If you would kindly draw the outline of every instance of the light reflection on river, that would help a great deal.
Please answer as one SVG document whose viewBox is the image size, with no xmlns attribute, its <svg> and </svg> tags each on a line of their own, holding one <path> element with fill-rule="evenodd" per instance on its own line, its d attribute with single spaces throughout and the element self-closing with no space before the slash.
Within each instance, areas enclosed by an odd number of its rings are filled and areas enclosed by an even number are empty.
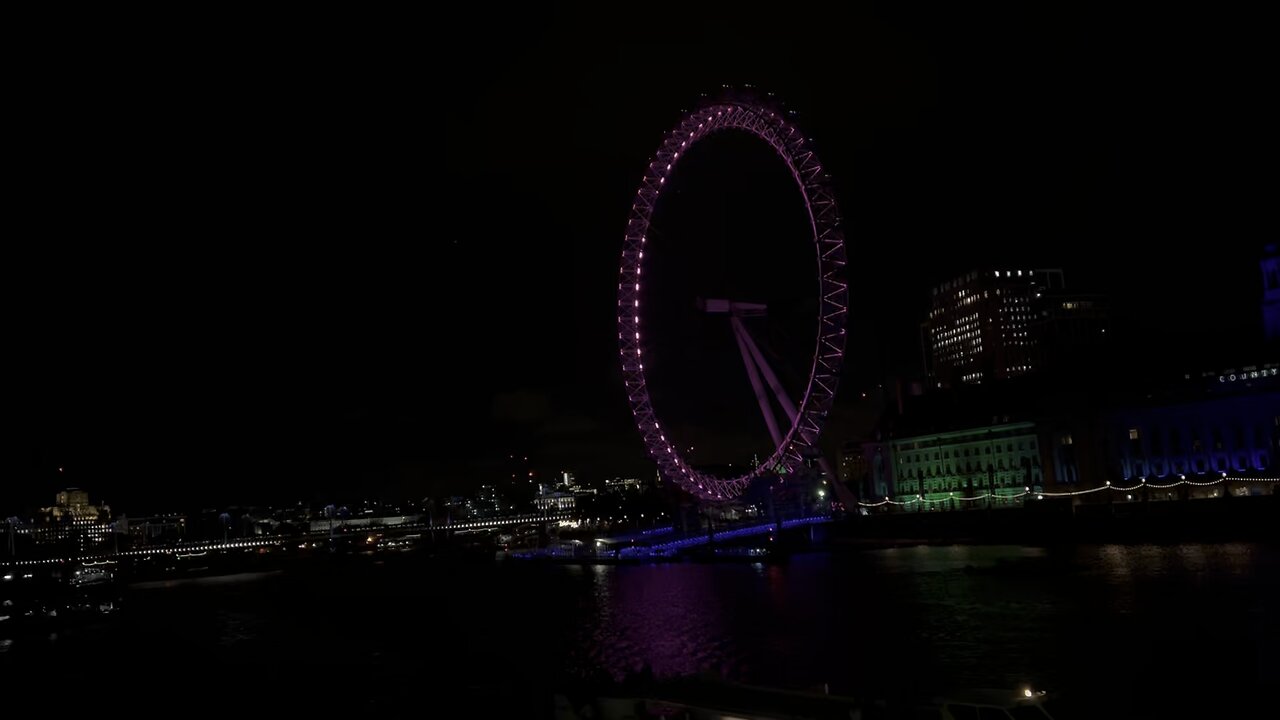
<svg viewBox="0 0 1280 720">
<path fill-rule="evenodd" d="M 1280 555 L 1274 547 L 1246 544 L 1085 547 L 1061 550 L 987 546 L 944 546 L 796 556 L 778 564 L 673 564 L 594 566 L 522 564 L 358 563 L 319 564 L 282 573 L 146 586 L 130 590 L 123 612 L 103 623 L 61 632 L 55 640 L 5 642 L 0 658 L 12 670 L 38 658 L 42 667 L 72 673 L 82 671 L 71 659 L 98 648 L 149 648 L 140 658 L 175 658 L 208 670 L 323 667 L 324 676 L 358 675 L 387 692 L 428 682 L 544 685 L 565 677 L 622 676 L 646 667 L 658 676 L 703 674 L 756 684 L 857 693 L 930 693 L 958 687 L 1015 687 L 1027 683 L 1089 695 L 1120 687 L 1176 689 L 1182 698 L 1264 686 L 1279 677 Z"/>
<path fill-rule="evenodd" d="M 575 645 L 587 650 L 572 663 L 577 669 L 602 669 L 617 677 L 647 665 L 658 676 L 701 672 L 747 682 L 795 687 L 827 686 L 845 691 L 933 692 L 958 687 L 999 686 L 1083 687 L 1128 679 L 1169 684 L 1193 667 L 1195 676 L 1208 687 L 1263 685 L 1277 674 L 1275 618 L 1278 564 L 1275 551 L 1248 544 L 1161 546 L 1100 546 L 1057 552 L 1036 548 L 963 546 L 906 548 L 853 554 L 805 554 L 780 565 L 673 565 L 597 567 L 591 571 L 592 614 L 582 625 Z"/>
</svg>

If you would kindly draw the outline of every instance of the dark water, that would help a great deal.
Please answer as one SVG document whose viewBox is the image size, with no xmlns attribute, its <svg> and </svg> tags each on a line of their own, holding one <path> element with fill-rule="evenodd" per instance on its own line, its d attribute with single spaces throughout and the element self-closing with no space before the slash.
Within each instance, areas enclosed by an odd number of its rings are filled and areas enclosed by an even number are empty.
<svg viewBox="0 0 1280 720">
<path fill-rule="evenodd" d="M 953 688 L 1033 685 L 1124 708 L 1208 706 L 1224 696 L 1241 698 L 1275 685 L 1280 672 L 1280 554 L 1275 547 L 1247 544 L 1162 546 L 1092 546 L 1059 551 L 1012 547 L 923 547 L 870 552 L 800 555 L 778 565 L 720 564 L 597 566 L 444 563 L 403 556 L 394 562 L 322 561 L 281 572 L 133 586 L 123 612 L 89 626 L 60 631 L 56 636 L 0 641 L 0 668 L 11 681 L 55 677 L 128 685 L 140 679 L 156 680 L 153 691 L 173 691 L 172 682 L 233 689 L 250 686 L 301 702 L 326 697 L 400 711 L 444 694 L 531 696 L 568 677 L 621 676 L 647 665 L 659 676 L 703 673 L 751 683 L 797 688 L 830 687 L 833 692 L 930 694 Z"/>
</svg>

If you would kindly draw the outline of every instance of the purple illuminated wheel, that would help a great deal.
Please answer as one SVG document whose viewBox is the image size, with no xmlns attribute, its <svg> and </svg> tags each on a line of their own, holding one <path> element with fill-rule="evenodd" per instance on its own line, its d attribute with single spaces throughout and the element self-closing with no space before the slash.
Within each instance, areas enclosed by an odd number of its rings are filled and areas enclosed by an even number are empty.
<svg viewBox="0 0 1280 720">
<path fill-rule="evenodd" d="M 798 469 L 805 458 L 819 455 L 817 441 L 833 402 L 844 354 L 847 311 L 847 284 L 843 276 L 846 254 L 839 212 L 824 169 L 802 134 L 776 110 L 754 101 L 734 98 L 712 102 L 686 116 L 668 135 L 648 166 L 629 216 L 622 257 L 618 295 L 618 329 L 623 377 L 635 419 L 648 450 L 664 476 L 694 495 L 711 500 L 737 497 L 756 477 L 770 473 L 784 476 Z M 819 302 L 817 339 L 807 384 L 789 428 L 769 458 L 748 474 L 730 478 L 715 477 L 690 467 L 666 436 L 662 422 L 654 412 L 646 383 L 640 314 L 640 293 L 646 237 L 654 208 L 667 180 L 676 171 L 680 159 L 695 142 L 719 130 L 742 130 L 768 143 L 789 168 L 803 196 L 816 251 Z"/>
</svg>

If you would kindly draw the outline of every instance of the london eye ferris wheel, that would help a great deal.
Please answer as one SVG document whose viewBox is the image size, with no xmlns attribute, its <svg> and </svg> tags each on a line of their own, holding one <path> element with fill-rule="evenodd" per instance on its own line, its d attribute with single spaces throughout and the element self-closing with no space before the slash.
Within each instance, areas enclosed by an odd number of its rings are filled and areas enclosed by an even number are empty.
<svg viewBox="0 0 1280 720">
<path fill-rule="evenodd" d="M 628 216 L 617 293 L 617 321 L 620 359 L 626 391 L 636 424 L 647 449 L 663 476 L 699 498 L 718 501 L 738 496 L 756 479 L 769 474 L 785 477 L 799 469 L 807 459 L 822 457 L 817 443 L 834 400 L 845 352 L 848 292 L 845 276 L 846 251 L 841 219 L 828 174 L 806 138 L 787 118 L 785 112 L 755 97 L 728 95 L 704 104 L 686 115 L 666 136 L 648 164 Z M 640 293 L 645 283 L 646 251 L 655 206 L 689 149 L 704 138 L 725 131 L 744 132 L 769 145 L 785 164 L 802 195 L 810 239 L 816 257 L 814 283 L 817 294 L 816 338 L 804 388 L 796 402 L 787 394 L 741 320 L 767 311 L 763 305 L 724 299 L 703 301 L 702 310 L 727 315 L 774 447 L 768 459 L 740 476 L 720 477 L 691 465 L 680 451 L 654 407 L 647 384 L 644 355 L 646 334 L 662 332 L 660 327 L 646 327 Z M 781 423 L 775 418 L 767 395 L 772 392 L 784 416 Z"/>
</svg>

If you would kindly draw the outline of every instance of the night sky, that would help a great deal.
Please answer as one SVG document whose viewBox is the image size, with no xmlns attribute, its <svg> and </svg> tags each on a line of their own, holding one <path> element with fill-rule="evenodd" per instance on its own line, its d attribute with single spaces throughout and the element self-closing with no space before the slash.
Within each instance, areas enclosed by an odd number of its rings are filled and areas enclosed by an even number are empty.
<svg viewBox="0 0 1280 720">
<path fill-rule="evenodd" d="M 1274 152 L 1258 24 L 1240 16 L 1136 14 L 1010 7 L 906 13 L 889 4 L 833 14 L 819 3 L 779 5 L 757 17 L 732 4 L 702 10 L 636 6 L 639 17 L 550 5 L 510 12 L 487 6 L 447 17 L 300 17 L 180 22 L 166 35 L 55 22 L 35 29 L 5 113 L 21 126 L 9 141 L 20 148 L 5 261 L 6 426 L 0 511 L 48 500 L 59 485 L 78 485 L 129 512 L 183 504 L 421 496 L 499 478 L 509 453 L 525 454 L 540 474 L 568 468 L 587 478 L 653 472 L 633 429 L 615 360 L 614 294 L 625 215 L 647 159 L 681 112 L 724 84 L 752 84 L 788 102 L 834 176 L 850 243 L 852 295 L 850 362 L 835 431 L 854 434 L 872 418 L 859 393 L 894 375 L 919 372 L 918 327 L 931 285 L 979 266 L 1062 266 L 1070 286 L 1110 294 L 1117 337 L 1116 373 L 1244 354 L 1259 328 L 1257 254 L 1270 238 L 1260 175 Z M 671 330 L 659 339 L 671 360 L 653 388 L 710 463 L 763 436 L 742 373 L 723 328 L 693 314 L 690 299 L 704 293 L 774 294 L 776 326 L 765 331 L 787 366 L 807 286 L 803 237 L 793 238 L 800 200 L 764 147 L 728 136 L 702 146 L 660 214 L 667 251 L 648 279 L 671 288 L 654 310 Z"/>
</svg>

